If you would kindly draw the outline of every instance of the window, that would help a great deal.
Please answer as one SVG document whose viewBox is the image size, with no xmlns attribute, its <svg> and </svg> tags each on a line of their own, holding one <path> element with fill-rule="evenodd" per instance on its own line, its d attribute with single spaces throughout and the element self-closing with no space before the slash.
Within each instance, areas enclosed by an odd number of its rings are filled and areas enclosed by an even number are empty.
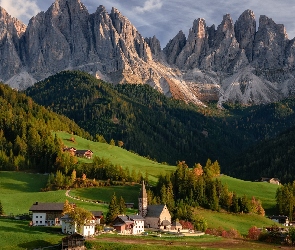
<svg viewBox="0 0 295 250">
<path fill-rule="evenodd" d="M 36 221 L 36 224 L 38 224 L 38 221 Z"/>
<path fill-rule="evenodd" d="M 42 216 L 39 217 L 42 218 Z"/>
<path fill-rule="evenodd" d="M 40 221 L 40 224 L 42 224 L 42 221 Z"/>
<path fill-rule="evenodd" d="M 38 218 L 38 216 L 35 217 Z"/>
</svg>

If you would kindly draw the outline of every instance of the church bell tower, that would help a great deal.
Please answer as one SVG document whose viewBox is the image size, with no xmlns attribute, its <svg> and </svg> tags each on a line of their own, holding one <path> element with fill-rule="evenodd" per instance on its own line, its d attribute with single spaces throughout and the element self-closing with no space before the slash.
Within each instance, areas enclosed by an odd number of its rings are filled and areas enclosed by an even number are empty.
<svg viewBox="0 0 295 250">
<path fill-rule="evenodd" d="M 147 204 L 148 206 L 147 198 L 147 194 L 144 181 L 143 180 L 138 200 L 138 214 L 142 216 L 144 218 L 146 217 L 147 213 Z"/>
</svg>

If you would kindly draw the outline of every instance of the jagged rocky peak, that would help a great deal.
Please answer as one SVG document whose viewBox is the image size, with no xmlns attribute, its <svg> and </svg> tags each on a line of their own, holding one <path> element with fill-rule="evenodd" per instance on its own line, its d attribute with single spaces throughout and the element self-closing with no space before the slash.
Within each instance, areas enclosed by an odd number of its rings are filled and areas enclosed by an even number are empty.
<svg viewBox="0 0 295 250">
<path fill-rule="evenodd" d="M 285 53 L 286 47 L 289 41 L 286 31 L 284 26 L 280 24 L 276 24 L 272 19 L 262 14 L 259 19 L 259 27 L 255 37 L 253 51 L 253 63 L 254 67 L 261 69 L 275 69 L 284 67 L 285 59 Z"/>
<path fill-rule="evenodd" d="M 161 53 L 161 46 L 160 41 L 155 37 L 157 36 L 152 36 L 154 37 L 145 38 L 145 42 L 148 44 L 155 59 L 160 59 Z"/>
<path fill-rule="evenodd" d="M 164 53 L 166 57 L 167 63 L 174 65 L 178 56 L 182 50 L 186 43 L 186 37 L 182 30 L 180 30 L 176 36 L 172 39 L 171 39 L 163 50 Z"/>
<path fill-rule="evenodd" d="M 217 28 L 215 40 L 216 40 L 214 44 L 218 46 L 220 42 L 224 39 L 230 38 L 234 37 L 234 26 L 233 21 L 230 15 L 231 14 L 227 14 L 223 16 L 223 19 L 221 23 Z"/>
<path fill-rule="evenodd" d="M 177 59 L 177 63 L 178 67 L 183 68 L 189 69 L 192 68 L 199 67 L 201 61 L 205 55 L 209 48 L 208 43 L 208 37 L 206 24 L 204 19 L 200 18 L 199 19 L 193 21 L 193 26 L 189 31 L 189 33 L 187 41 L 182 51 Z"/>
<path fill-rule="evenodd" d="M 16 18 L 12 17 L 8 14 L 6 10 L 0 6 L 0 34 L 3 34 L 3 31 L 6 30 L 13 35 L 16 35 L 18 38 L 22 36 L 24 33 L 26 29 L 26 25 L 24 24 Z"/>
<path fill-rule="evenodd" d="M 254 12 L 250 10 L 247 10 L 243 12 L 235 23 L 234 27 L 236 39 L 239 44 L 241 49 L 244 49 L 247 57 L 249 61 L 252 61 L 253 47 L 253 42 L 255 38 L 256 28 L 256 22 Z"/>
</svg>

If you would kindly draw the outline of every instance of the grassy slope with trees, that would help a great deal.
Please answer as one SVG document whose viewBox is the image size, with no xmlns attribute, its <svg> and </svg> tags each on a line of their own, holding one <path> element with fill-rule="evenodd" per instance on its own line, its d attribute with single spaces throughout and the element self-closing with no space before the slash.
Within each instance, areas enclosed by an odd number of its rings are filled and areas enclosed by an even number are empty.
<svg viewBox="0 0 295 250">
<path fill-rule="evenodd" d="M 63 114 L 74 120 L 82 127 L 94 136 L 103 135 L 108 142 L 112 139 L 123 141 L 125 149 L 134 151 L 141 155 L 156 158 L 158 162 L 167 162 L 173 165 L 179 160 L 184 160 L 191 166 L 196 162 L 206 163 L 207 158 L 216 159 L 221 162 L 229 157 L 243 146 L 243 140 L 237 136 L 233 136 L 233 131 L 216 117 L 205 116 L 202 112 L 222 113 L 224 112 L 211 109 L 201 110 L 198 106 L 188 105 L 181 101 L 167 98 L 147 85 L 122 85 L 112 86 L 85 73 L 73 71 L 75 72 L 62 72 L 43 81 L 26 90 L 27 94 L 40 104 L 51 108 L 55 112 Z M 226 149 L 231 148 L 232 153 Z"/>
<path fill-rule="evenodd" d="M 112 86 L 82 72 L 62 72 L 38 83 L 26 91 L 35 101 L 71 118 L 94 136 L 103 135 L 108 142 L 112 139 L 116 141 L 123 141 L 126 149 L 135 151 L 141 155 L 157 159 L 160 162 L 167 162 L 173 165 L 179 160 L 185 160 L 190 167 L 197 162 L 204 164 L 208 158 L 216 160 L 221 164 L 223 173 L 253 180 L 259 178 L 263 175 L 276 176 L 284 181 L 294 180 L 294 174 L 291 155 L 286 151 L 281 153 L 279 148 L 274 149 L 274 153 L 285 154 L 287 164 L 283 167 L 270 166 L 269 153 L 263 152 L 254 159 L 263 163 L 257 167 L 249 168 L 244 166 L 253 164 L 243 156 L 243 151 L 252 146 L 269 138 L 273 138 L 293 126 L 295 119 L 295 102 L 292 98 L 276 103 L 265 105 L 246 107 L 231 105 L 224 105 L 225 110 L 221 111 L 214 108 L 202 108 L 186 104 L 180 101 L 169 99 L 146 85 L 122 85 Z M 241 156 L 238 160 L 235 156 Z M 239 171 L 233 170 L 239 167 Z"/>
</svg>

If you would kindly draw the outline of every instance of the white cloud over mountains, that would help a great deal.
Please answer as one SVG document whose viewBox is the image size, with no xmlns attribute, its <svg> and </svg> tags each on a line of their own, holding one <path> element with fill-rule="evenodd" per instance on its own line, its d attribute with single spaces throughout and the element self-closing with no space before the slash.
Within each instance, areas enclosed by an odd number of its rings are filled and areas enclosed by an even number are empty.
<svg viewBox="0 0 295 250">
<path fill-rule="evenodd" d="M 12 16 L 21 19 L 19 20 L 25 19 L 29 19 L 41 11 L 37 3 L 37 1 L 31 0 L 0 0 L 0 6 L 3 8 Z"/>
<path fill-rule="evenodd" d="M 142 13 L 151 11 L 160 10 L 162 8 L 163 4 L 161 0 L 147 0 L 146 2 L 145 0 L 143 7 L 139 6 L 134 7 L 134 10 L 139 13 Z"/>
</svg>

